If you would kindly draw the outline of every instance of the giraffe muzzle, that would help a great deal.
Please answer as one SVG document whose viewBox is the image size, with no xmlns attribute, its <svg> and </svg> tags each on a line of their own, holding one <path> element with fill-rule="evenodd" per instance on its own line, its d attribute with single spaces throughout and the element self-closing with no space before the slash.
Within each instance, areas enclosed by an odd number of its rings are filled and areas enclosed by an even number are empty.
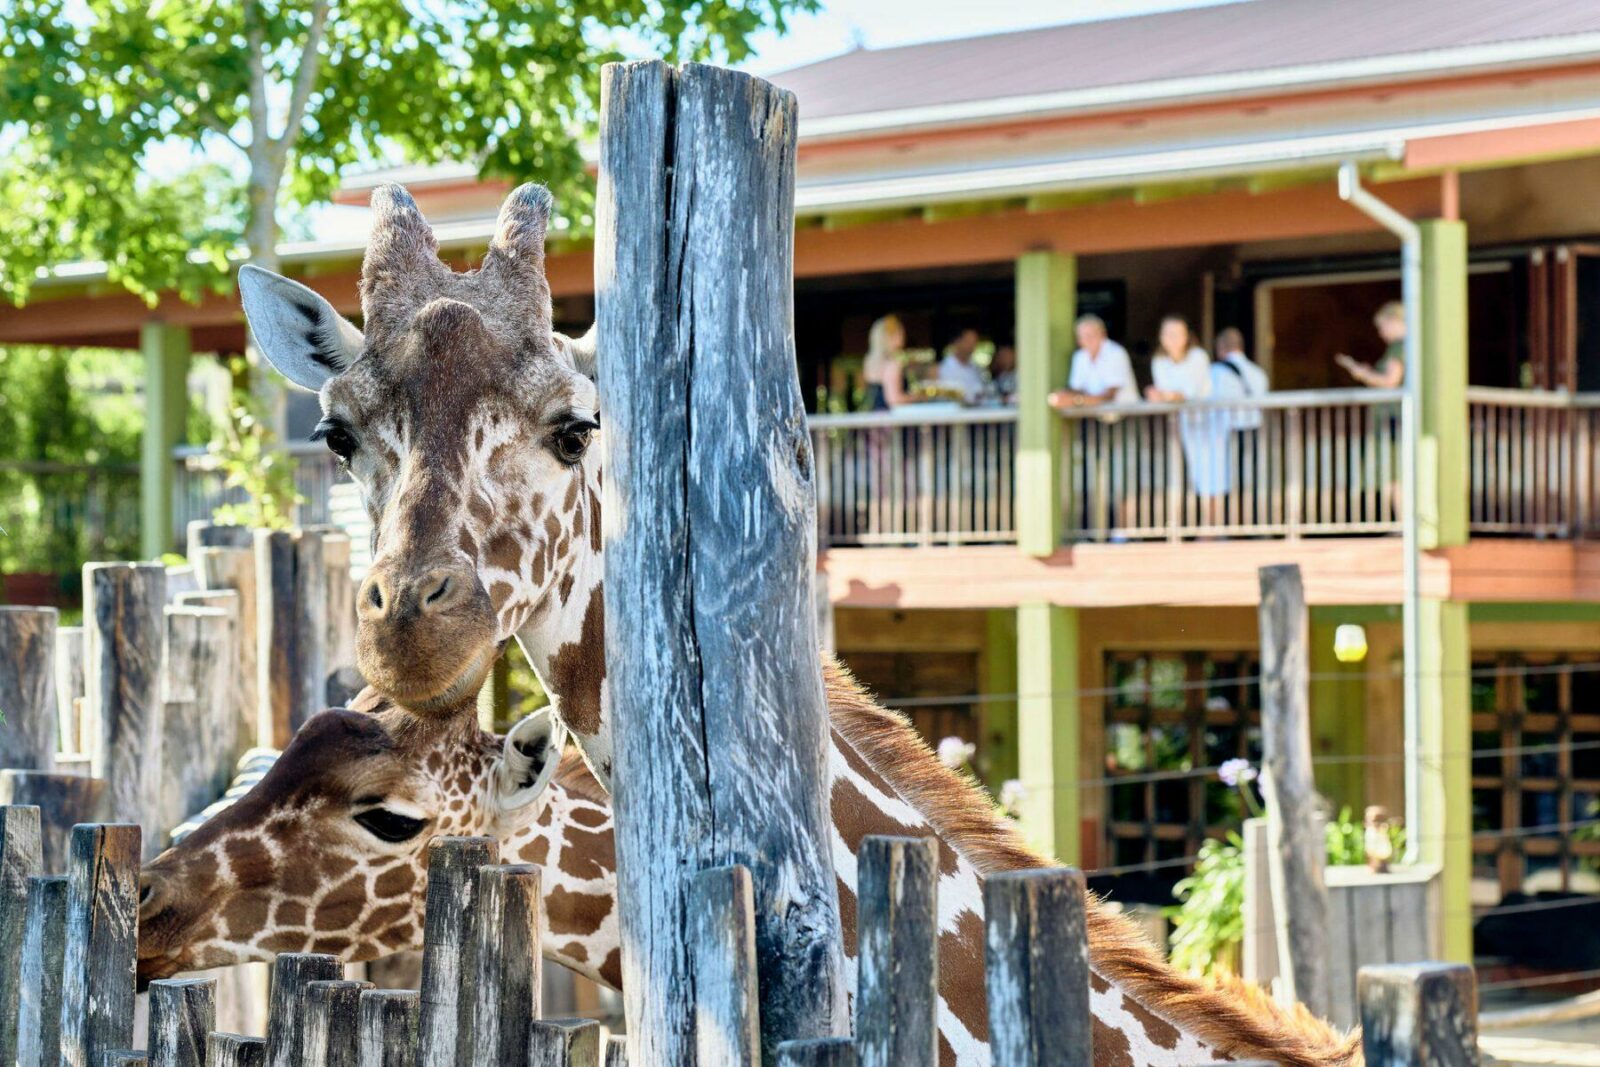
<svg viewBox="0 0 1600 1067">
<path fill-rule="evenodd" d="M 374 565 L 358 594 L 358 665 L 366 680 L 399 706 L 427 717 L 446 717 L 474 699 L 498 654 L 497 625 L 491 602 L 474 570 L 464 564 L 411 568 L 398 561 L 380 561 Z"/>
</svg>

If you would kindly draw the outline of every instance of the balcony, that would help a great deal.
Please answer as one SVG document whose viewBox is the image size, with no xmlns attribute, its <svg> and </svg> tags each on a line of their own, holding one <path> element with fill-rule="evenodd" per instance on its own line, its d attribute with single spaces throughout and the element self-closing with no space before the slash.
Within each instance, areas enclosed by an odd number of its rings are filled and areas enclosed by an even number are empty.
<svg viewBox="0 0 1600 1067">
<path fill-rule="evenodd" d="M 1376 390 L 1280 392 L 1244 404 L 1139 404 L 1078 409 L 1062 414 L 1063 532 L 1068 542 L 1169 541 L 1229 538 L 1300 539 L 1398 534 L 1400 527 L 1400 393 Z M 1018 445 L 1015 409 L 920 411 L 914 407 L 889 413 L 818 416 L 811 423 L 817 474 L 820 542 L 826 547 L 1004 544 L 1015 542 L 1013 473 Z M 1600 395 L 1472 388 L 1468 390 L 1470 527 L 1472 534 L 1575 540 L 1600 536 Z"/>
</svg>

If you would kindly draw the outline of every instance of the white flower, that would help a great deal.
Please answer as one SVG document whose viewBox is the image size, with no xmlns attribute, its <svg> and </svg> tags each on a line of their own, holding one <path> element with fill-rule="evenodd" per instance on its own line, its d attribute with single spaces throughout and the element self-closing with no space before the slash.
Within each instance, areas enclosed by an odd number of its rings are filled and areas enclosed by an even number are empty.
<svg viewBox="0 0 1600 1067">
<path fill-rule="evenodd" d="M 956 736 L 947 736 L 940 741 L 937 748 L 937 757 L 942 764 L 952 769 L 960 769 L 968 763 L 976 751 L 976 746 Z"/>
<path fill-rule="evenodd" d="M 998 800 L 1001 807 L 1009 811 L 1015 811 L 1026 799 L 1026 789 L 1021 781 L 1017 779 L 1008 779 L 1002 784 L 999 794 Z"/>
</svg>

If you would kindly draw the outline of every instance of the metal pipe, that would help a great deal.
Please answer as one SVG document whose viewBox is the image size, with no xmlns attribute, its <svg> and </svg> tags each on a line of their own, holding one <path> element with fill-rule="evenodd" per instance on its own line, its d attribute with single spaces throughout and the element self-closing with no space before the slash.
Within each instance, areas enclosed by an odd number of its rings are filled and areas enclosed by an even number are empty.
<svg viewBox="0 0 1600 1067">
<path fill-rule="evenodd" d="M 1421 229 L 1416 223 L 1361 186 L 1358 166 L 1349 160 L 1338 169 L 1338 195 L 1399 238 L 1402 248 L 1402 302 L 1405 308 L 1404 373 L 1401 402 L 1403 603 L 1402 608 L 1403 650 L 1403 753 L 1406 842 L 1404 862 L 1418 862 L 1422 823 L 1420 735 L 1420 646 L 1419 572 L 1418 457 L 1421 363 Z"/>
</svg>

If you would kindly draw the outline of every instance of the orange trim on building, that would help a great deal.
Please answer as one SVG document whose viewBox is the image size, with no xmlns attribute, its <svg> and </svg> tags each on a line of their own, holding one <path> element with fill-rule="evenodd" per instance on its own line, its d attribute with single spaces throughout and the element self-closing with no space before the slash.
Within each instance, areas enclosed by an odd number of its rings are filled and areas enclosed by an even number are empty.
<svg viewBox="0 0 1600 1067">
<path fill-rule="evenodd" d="M 1504 161 L 1600 151 L 1600 118 L 1596 118 L 1411 140 L 1406 144 L 1404 164 L 1408 170 L 1427 171 L 1498 164 Z"/>
</svg>

